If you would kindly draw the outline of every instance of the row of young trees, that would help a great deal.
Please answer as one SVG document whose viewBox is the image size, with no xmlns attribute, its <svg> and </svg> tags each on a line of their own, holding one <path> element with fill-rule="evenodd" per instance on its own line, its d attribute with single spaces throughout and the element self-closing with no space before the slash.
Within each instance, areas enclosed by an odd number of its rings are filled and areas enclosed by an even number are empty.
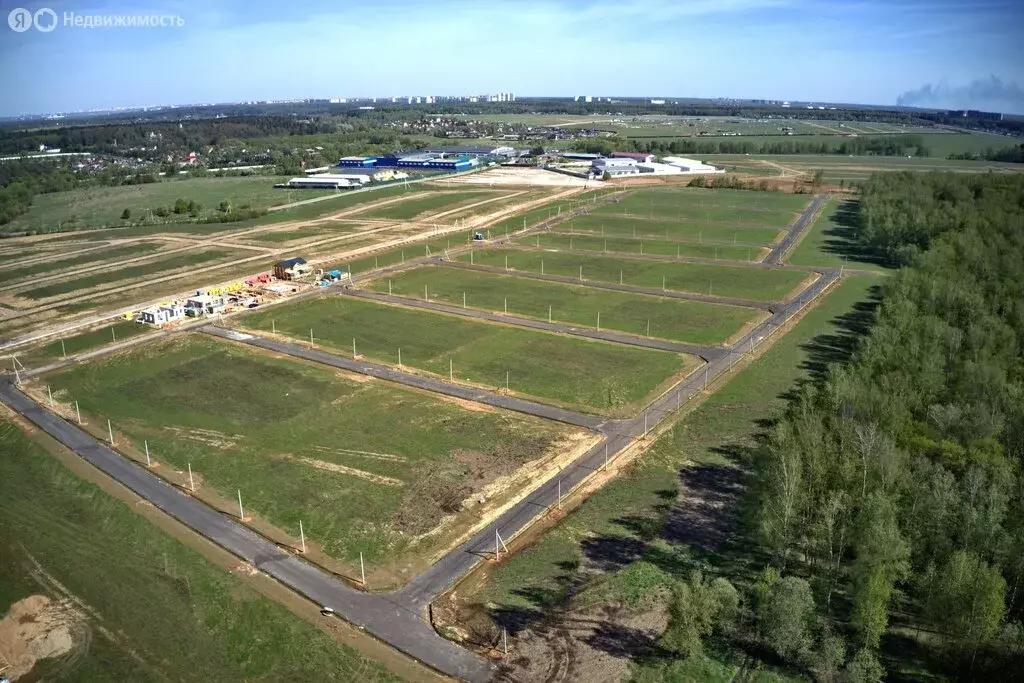
<svg viewBox="0 0 1024 683">
<path fill-rule="evenodd" d="M 907 266 L 886 283 L 874 325 L 849 362 L 832 366 L 825 380 L 801 388 L 754 461 L 756 485 L 750 494 L 762 545 L 771 554 L 773 570 L 807 584 L 815 616 L 844 636 L 865 662 L 882 646 L 896 614 L 905 633 L 912 630 L 953 675 L 976 680 L 1005 680 L 1024 663 L 1024 641 L 1020 621 L 1024 607 L 1024 321 L 1024 176 L 886 173 L 873 176 L 863 188 L 859 212 L 861 243 Z"/>
</svg>

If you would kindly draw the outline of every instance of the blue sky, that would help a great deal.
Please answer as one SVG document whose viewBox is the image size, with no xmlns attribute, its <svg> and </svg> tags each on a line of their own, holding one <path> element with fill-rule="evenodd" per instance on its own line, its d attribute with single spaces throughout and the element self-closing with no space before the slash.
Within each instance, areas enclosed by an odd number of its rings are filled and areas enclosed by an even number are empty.
<svg viewBox="0 0 1024 683">
<path fill-rule="evenodd" d="M 177 2 L 157 0 L 91 2 L 0 0 L 5 18 L 15 8 L 52 8 L 60 19 L 53 32 L 16 32 L 0 24 L 0 115 L 163 104 L 313 97 L 514 92 L 520 95 L 657 95 L 698 97 L 733 97 L 894 104 L 903 92 L 923 106 L 967 106 L 1024 112 L 1024 61 L 1024 2 L 1017 0 L 541 0 L 330 0 Z M 82 15 L 179 15 L 185 22 L 182 28 L 78 28 L 62 25 L 66 11 Z"/>
</svg>

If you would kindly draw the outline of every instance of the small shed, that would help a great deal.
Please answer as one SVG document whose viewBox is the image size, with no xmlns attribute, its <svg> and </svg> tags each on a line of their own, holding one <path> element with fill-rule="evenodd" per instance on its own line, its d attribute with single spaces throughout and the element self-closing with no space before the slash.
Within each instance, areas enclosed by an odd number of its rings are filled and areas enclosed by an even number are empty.
<svg viewBox="0 0 1024 683">
<path fill-rule="evenodd" d="M 294 257 L 278 262 L 274 267 L 274 274 L 278 279 L 285 280 L 294 280 L 300 278 L 309 272 L 310 268 L 305 259 L 301 257 Z"/>
</svg>

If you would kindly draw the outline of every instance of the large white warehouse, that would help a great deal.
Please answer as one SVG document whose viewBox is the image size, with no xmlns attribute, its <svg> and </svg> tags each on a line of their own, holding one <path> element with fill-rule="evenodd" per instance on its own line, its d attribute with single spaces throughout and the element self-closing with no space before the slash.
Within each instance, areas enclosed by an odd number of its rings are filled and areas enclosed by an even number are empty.
<svg viewBox="0 0 1024 683">
<path fill-rule="evenodd" d="M 704 163 L 698 160 L 682 157 L 670 156 L 663 158 L 664 163 L 679 168 L 681 173 L 724 173 L 724 170 Z"/>
</svg>

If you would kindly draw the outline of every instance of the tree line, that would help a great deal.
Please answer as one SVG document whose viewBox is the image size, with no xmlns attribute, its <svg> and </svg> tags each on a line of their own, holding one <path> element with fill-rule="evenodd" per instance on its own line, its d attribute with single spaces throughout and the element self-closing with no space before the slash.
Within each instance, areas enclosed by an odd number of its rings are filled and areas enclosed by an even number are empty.
<svg viewBox="0 0 1024 683">
<path fill-rule="evenodd" d="M 1024 176 L 886 173 L 873 176 L 862 189 L 858 219 L 860 244 L 905 266 L 885 284 L 874 324 L 848 362 L 832 366 L 824 380 L 802 387 L 753 460 L 755 483 L 749 497 L 760 543 L 771 559 L 761 584 L 765 596 L 789 581 L 783 611 L 792 622 L 788 637 L 774 650 L 787 661 L 810 670 L 842 649 L 860 658 L 859 666 L 880 674 L 878 655 L 898 620 L 903 638 L 910 632 L 951 676 L 972 680 L 1010 680 L 1024 666 L 1024 473 Z"/>
<path fill-rule="evenodd" d="M 920 135 L 880 135 L 854 138 L 828 138 L 804 139 L 761 141 L 754 139 L 675 139 L 611 138 L 580 140 L 573 143 L 574 149 L 591 153 L 609 154 L 613 151 L 633 151 L 658 155 L 685 154 L 746 154 L 759 155 L 816 154 L 898 156 L 910 155 L 927 158 L 932 154 Z"/>
</svg>

